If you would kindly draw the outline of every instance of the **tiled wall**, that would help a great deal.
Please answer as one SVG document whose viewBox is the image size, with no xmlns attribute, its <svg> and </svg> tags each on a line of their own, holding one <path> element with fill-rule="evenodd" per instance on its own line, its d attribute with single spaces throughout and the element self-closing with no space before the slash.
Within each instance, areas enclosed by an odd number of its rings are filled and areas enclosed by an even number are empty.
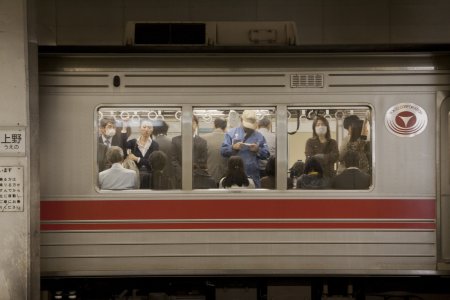
<svg viewBox="0 0 450 300">
<path fill-rule="evenodd" d="M 39 0 L 38 4 L 39 8 L 39 34 L 40 44 L 79 45 L 121 45 L 123 41 L 124 29 L 126 21 L 284 21 L 295 21 L 297 25 L 300 45 L 377 44 L 403 44 L 450 43 L 450 0 L 273 0 L 76 0 Z"/>
</svg>

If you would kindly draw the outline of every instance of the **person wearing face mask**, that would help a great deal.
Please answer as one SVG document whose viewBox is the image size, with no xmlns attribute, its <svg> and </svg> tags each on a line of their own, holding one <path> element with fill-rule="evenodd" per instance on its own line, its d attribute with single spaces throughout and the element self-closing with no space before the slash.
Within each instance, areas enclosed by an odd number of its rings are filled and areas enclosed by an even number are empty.
<svg viewBox="0 0 450 300">
<path fill-rule="evenodd" d="M 322 165 L 325 178 L 326 177 L 333 177 L 335 174 L 335 169 L 334 164 L 338 161 L 339 155 L 338 146 L 336 140 L 332 139 L 331 137 L 329 124 L 326 118 L 322 116 L 317 116 L 314 120 L 312 125 L 313 133 L 313 137 L 308 139 L 306 143 L 305 149 L 305 153 L 306 159 L 313 157 L 320 161 Z"/>
<path fill-rule="evenodd" d="M 99 131 L 97 153 L 97 159 L 99 172 L 109 168 L 112 164 L 106 160 L 106 153 L 109 148 L 113 146 L 119 146 L 124 152 L 125 148 L 126 141 L 130 133 L 130 130 L 125 121 L 123 123 L 123 127 L 119 129 L 116 126 L 116 120 L 112 117 L 105 117 L 100 120 L 99 127 Z"/>
<path fill-rule="evenodd" d="M 150 154 L 155 151 L 159 150 L 159 144 L 152 139 L 153 129 L 153 124 L 149 120 L 145 120 L 141 121 L 140 128 L 140 134 L 138 138 L 129 140 L 126 147 L 127 148 L 128 158 L 134 161 L 139 169 L 140 183 L 140 188 L 145 189 L 150 188 L 151 174 L 151 166 L 149 158 Z"/>
<path fill-rule="evenodd" d="M 262 160 L 268 159 L 270 155 L 269 149 L 266 140 L 262 134 L 256 130 L 258 125 L 257 124 L 256 111 L 252 110 L 244 110 L 241 117 L 241 126 L 229 130 L 225 135 L 221 148 L 221 155 L 228 158 L 236 155 L 241 157 L 244 163 L 244 169 L 246 173 L 254 182 L 256 187 L 260 188 L 260 178 L 259 161 Z"/>
</svg>

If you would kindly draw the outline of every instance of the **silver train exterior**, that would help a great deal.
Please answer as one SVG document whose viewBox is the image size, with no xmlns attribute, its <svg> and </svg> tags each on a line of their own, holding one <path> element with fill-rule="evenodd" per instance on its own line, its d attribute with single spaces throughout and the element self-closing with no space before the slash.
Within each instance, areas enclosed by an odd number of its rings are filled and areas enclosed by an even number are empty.
<svg viewBox="0 0 450 300">
<path fill-rule="evenodd" d="M 450 247 L 450 175 L 450 134 L 450 62 L 448 55 L 427 53 L 329 54 L 192 54 L 171 54 L 86 55 L 52 54 L 42 55 L 40 59 L 41 219 L 41 273 L 50 276 L 117 275 L 289 275 L 338 274 L 349 275 L 394 274 L 439 274 L 449 271 Z M 367 190 L 286 190 L 286 177 L 278 176 L 277 189 L 244 191 L 192 190 L 191 166 L 192 148 L 191 118 L 194 109 L 206 107 L 272 107 L 276 115 L 277 157 L 277 174 L 286 174 L 290 164 L 288 156 L 288 112 L 290 107 L 311 108 L 362 107 L 371 110 L 372 186 Z M 105 192 L 97 189 L 96 149 L 97 115 L 100 107 L 148 107 L 178 107 L 183 111 L 180 130 L 183 136 L 183 190 Z M 428 122 L 421 133 L 411 137 L 396 135 L 389 131 L 386 116 L 390 108 L 404 103 L 419 105 L 426 113 Z"/>
</svg>

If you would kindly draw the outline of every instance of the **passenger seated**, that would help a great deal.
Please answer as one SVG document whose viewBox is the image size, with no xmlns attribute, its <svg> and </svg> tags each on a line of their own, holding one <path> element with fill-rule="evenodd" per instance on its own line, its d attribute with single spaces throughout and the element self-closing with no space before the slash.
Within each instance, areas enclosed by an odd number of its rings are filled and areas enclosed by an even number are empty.
<svg viewBox="0 0 450 300">
<path fill-rule="evenodd" d="M 112 164 L 111 168 L 103 171 L 99 173 L 99 185 L 101 189 L 117 190 L 130 189 L 137 188 L 136 179 L 136 172 L 132 170 L 126 169 L 122 166 L 123 156 L 123 151 L 120 147 L 116 146 L 111 146 L 108 150 L 106 154 L 107 160 Z"/>
<path fill-rule="evenodd" d="M 349 150 L 345 154 L 343 159 L 345 164 L 346 168 L 343 172 L 335 177 L 332 182 L 332 187 L 336 189 L 369 189 L 371 179 L 369 175 L 362 171 L 358 168 L 359 160 L 359 152 Z"/>
<path fill-rule="evenodd" d="M 287 187 L 288 189 L 292 189 L 297 187 L 297 183 L 298 179 L 304 172 L 305 167 L 305 163 L 301 160 L 299 160 L 293 164 L 289 171 L 289 177 L 287 183 Z"/>
<path fill-rule="evenodd" d="M 149 159 L 150 166 L 152 170 L 151 179 L 151 183 L 150 188 L 157 190 L 166 190 L 171 188 L 170 174 L 165 174 L 165 167 L 168 163 L 168 159 L 166 154 L 162 151 L 158 150 L 151 153 L 148 159 Z"/>
<path fill-rule="evenodd" d="M 261 188 L 270 189 L 275 189 L 276 187 L 276 159 L 274 156 L 270 156 L 265 167 L 265 172 L 266 176 L 262 177 L 261 180 Z"/>
<path fill-rule="evenodd" d="M 328 178 L 324 177 L 324 172 L 319 160 L 314 157 L 310 157 L 312 158 L 307 159 L 305 166 L 304 173 L 300 177 L 297 182 L 297 188 L 304 189 L 325 189 L 329 187 L 329 183 Z"/>
<path fill-rule="evenodd" d="M 244 170 L 244 166 L 242 158 L 239 156 L 231 156 L 229 159 L 227 173 L 225 177 L 220 180 L 219 187 L 222 188 L 226 188 L 237 189 L 241 188 L 246 189 L 251 189 L 255 188 L 255 184 L 253 180 L 249 177 L 247 175 Z"/>
</svg>

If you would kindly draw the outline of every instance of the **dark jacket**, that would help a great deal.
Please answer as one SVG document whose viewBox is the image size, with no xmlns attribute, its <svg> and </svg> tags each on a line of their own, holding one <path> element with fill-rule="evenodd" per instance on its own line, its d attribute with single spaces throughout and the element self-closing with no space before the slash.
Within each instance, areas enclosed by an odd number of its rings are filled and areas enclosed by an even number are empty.
<svg viewBox="0 0 450 300">
<path fill-rule="evenodd" d="M 368 189 L 370 185 L 371 181 L 370 175 L 363 172 L 357 168 L 347 168 L 340 174 L 334 177 L 332 183 L 332 187 L 336 189 Z"/>
</svg>

